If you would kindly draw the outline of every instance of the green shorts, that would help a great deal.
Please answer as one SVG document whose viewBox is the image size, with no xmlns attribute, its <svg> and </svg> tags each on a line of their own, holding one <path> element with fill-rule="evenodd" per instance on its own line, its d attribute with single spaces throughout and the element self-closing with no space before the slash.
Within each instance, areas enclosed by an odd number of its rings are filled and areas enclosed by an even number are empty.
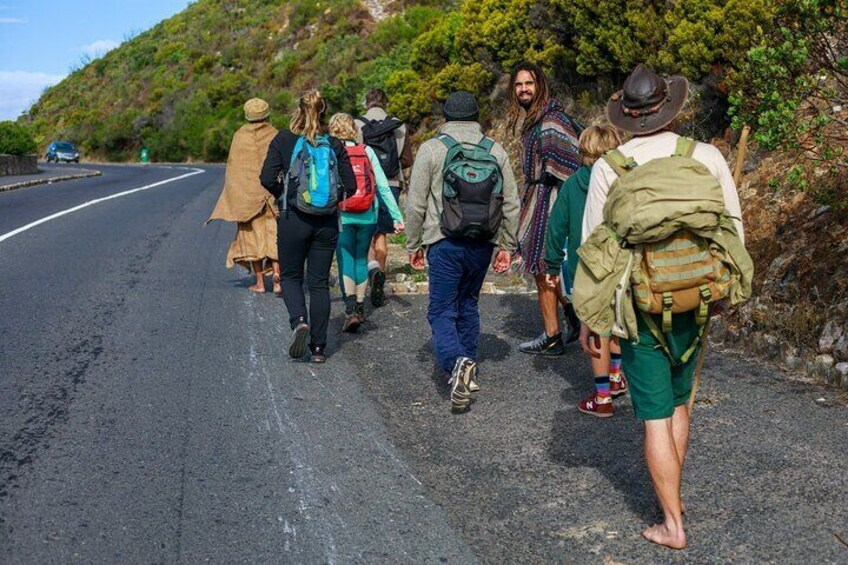
<svg viewBox="0 0 848 565">
<path fill-rule="evenodd" d="M 622 366 L 629 384 L 632 402 L 637 420 L 653 420 L 671 417 L 675 407 L 687 403 L 692 389 L 692 381 L 700 347 L 693 352 L 685 364 L 674 366 L 642 318 L 642 313 L 637 312 L 639 344 L 621 339 Z M 689 347 L 697 336 L 700 328 L 695 322 L 694 311 L 673 316 L 671 333 L 665 336 L 674 359 L 679 359 Z M 652 315 L 658 327 L 662 327 L 661 315 Z"/>
</svg>

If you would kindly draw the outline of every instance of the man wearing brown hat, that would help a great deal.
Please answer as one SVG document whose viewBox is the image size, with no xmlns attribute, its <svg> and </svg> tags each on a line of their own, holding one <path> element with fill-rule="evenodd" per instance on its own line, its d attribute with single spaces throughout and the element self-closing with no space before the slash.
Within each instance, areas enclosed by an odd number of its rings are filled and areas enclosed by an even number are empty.
<svg viewBox="0 0 848 565">
<path fill-rule="evenodd" d="M 244 114 L 248 123 L 240 127 L 233 136 L 229 152 L 223 191 L 207 223 L 215 219 L 237 223 L 237 232 L 227 254 L 227 267 L 231 268 L 237 264 L 256 273 L 256 283 L 247 288 L 254 292 L 265 292 L 264 274 L 270 268 L 273 274 L 273 292 L 281 293 L 276 231 L 276 220 L 277 210 L 273 195 L 260 184 L 259 177 L 269 146 L 278 131 L 269 122 L 270 109 L 267 101 L 253 97 L 244 104 Z"/>
<path fill-rule="evenodd" d="M 630 335 L 630 340 L 621 340 L 623 367 L 627 373 L 635 416 L 645 424 L 645 454 L 647 466 L 664 515 L 664 521 L 646 529 L 642 534 L 651 542 L 681 550 L 687 543 L 682 519 L 683 505 L 680 493 L 682 470 L 687 450 L 690 425 L 688 402 L 699 348 L 682 357 L 678 352 L 701 343 L 692 336 L 699 335 L 692 312 L 671 315 L 670 330 L 664 335 L 667 342 L 661 345 L 649 327 L 651 314 L 638 316 L 638 335 Z M 643 166 L 651 160 L 680 155 L 680 136 L 672 132 L 673 124 L 688 98 L 688 83 L 684 77 L 663 78 L 640 64 L 626 80 L 622 90 L 612 96 L 606 108 L 608 120 L 615 126 L 633 135 L 632 139 L 617 149 L 628 164 L 616 172 L 607 160 L 599 160 L 592 170 L 583 222 L 582 238 L 585 245 L 594 231 L 604 220 L 604 209 L 610 187 L 620 174 Z M 725 159 L 715 147 L 702 143 L 690 144 L 684 140 L 688 155 L 706 167 L 705 178 L 711 175 L 718 181 L 727 214 L 731 216 L 739 236 L 743 238 L 740 204 L 733 179 Z M 581 330 L 581 343 L 590 354 L 593 348 L 586 325 Z M 587 319 L 577 300 L 578 312 L 583 320 Z M 667 356 L 661 347 L 673 353 Z"/>
</svg>

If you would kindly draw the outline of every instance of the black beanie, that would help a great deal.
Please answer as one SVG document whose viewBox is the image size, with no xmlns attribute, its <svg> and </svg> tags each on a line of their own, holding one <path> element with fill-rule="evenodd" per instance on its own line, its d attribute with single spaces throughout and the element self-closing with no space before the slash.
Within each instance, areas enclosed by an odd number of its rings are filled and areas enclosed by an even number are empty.
<svg viewBox="0 0 848 565">
<path fill-rule="evenodd" d="M 479 108 L 476 99 L 470 92 L 464 91 L 456 91 L 450 95 L 444 105 L 443 113 L 446 121 L 477 121 L 479 114 Z"/>
</svg>

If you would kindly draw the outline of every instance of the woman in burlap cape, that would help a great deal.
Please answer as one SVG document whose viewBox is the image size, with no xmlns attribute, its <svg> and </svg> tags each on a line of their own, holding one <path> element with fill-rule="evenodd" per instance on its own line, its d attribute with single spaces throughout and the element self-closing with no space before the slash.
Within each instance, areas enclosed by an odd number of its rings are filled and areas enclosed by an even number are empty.
<svg viewBox="0 0 848 565">
<path fill-rule="evenodd" d="M 272 270 L 274 279 L 274 292 L 280 293 L 276 224 L 277 209 L 273 196 L 259 183 L 259 175 L 270 144 L 278 131 L 268 121 L 246 123 L 234 135 L 228 157 L 223 191 L 207 223 L 216 219 L 237 223 L 237 231 L 228 251 L 226 262 L 228 269 L 237 264 L 256 273 L 257 282 L 248 289 L 257 292 L 265 292 L 263 274 Z"/>
</svg>

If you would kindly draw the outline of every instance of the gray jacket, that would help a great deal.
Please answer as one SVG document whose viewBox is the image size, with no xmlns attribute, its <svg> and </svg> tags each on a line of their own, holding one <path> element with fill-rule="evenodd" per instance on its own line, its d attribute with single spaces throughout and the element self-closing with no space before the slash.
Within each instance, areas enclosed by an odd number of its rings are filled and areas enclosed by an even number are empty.
<svg viewBox="0 0 848 565">
<path fill-rule="evenodd" d="M 427 141 L 419 147 L 413 166 L 407 198 L 406 224 L 407 248 L 410 253 L 417 251 L 422 245 L 428 246 L 445 238 L 440 229 L 440 219 L 442 211 L 442 175 L 444 160 L 447 154 L 447 149 L 443 142 L 435 138 Z M 517 187 L 512 168 L 507 154 L 502 145 L 496 142 L 492 148 L 491 153 L 497 160 L 503 173 L 504 217 L 497 235 L 491 241 L 498 247 L 511 253 L 515 251 L 519 212 L 519 201 Z M 444 124 L 437 133 L 446 133 L 459 142 L 470 143 L 479 143 L 483 136 L 480 123 L 467 121 L 451 121 Z"/>
</svg>

